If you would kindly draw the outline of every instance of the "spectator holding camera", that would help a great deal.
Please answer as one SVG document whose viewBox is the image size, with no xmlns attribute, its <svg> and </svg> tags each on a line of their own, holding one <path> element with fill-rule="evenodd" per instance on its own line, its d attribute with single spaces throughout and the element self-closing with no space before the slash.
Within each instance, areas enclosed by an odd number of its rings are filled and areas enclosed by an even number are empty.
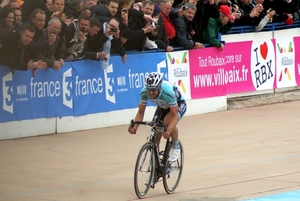
<svg viewBox="0 0 300 201">
<path fill-rule="evenodd" d="M 179 17 L 175 18 L 172 19 L 172 23 L 174 24 L 176 31 L 176 36 L 172 41 L 175 46 L 182 47 L 185 49 L 200 49 L 205 47 L 202 43 L 193 41 L 192 37 L 195 33 L 195 31 L 191 29 L 192 25 L 192 21 L 195 15 L 197 9 L 195 5 L 191 3 L 187 3 L 183 5 L 186 9 L 183 11 L 183 15 Z"/>
<path fill-rule="evenodd" d="M 154 41 L 150 40 L 147 36 L 147 39 L 145 43 L 145 48 L 148 49 L 157 49 L 157 48 L 165 50 L 166 52 L 170 52 L 173 51 L 173 47 L 169 45 L 169 41 L 165 33 L 164 23 L 163 18 L 161 15 L 161 8 L 156 3 L 154 9 L 152 16 L 155 22 L 154 24 L 156 28 L 155 29 L 153 33 L 156 37 L 156 40 Z"/>
<path fill-rule="evenodd" d="M 83 55 L 78 54 L 83 51 L 84 47 L 84 43 L 86 39 L 86 32 L 89 25 L 90 17 L 84 14 L 81 14 L 78 19 L 75 19 L 72 23 L 67 26 L 65 34 L 65 46 L 63 49 L 63 57 L 67 59 L 72 59 L 79 58 Z"/>
<path fill-rule="evenodd" d="M 251 3 L 251 0 L 238 0 L 237 3 L 238 6 L 241 11 L 242 9 L 242 14 L 240 18 L 237 22 L 236 24 L 237 26 L 246 25 L 252 25 L 257 26 L 265 15 L 264 14 L 264 8 L 262 4 L 260 3 L 259 3 L 255 5 Z"/>
<path fill-rule="evenodd" d="M 147 38 L 150 40 L 155 41 L 157 37 L 157 32 L 155 32 L 156 27 L 154 21 L 150 21 L 143 18 L 140 18 L 130 17 L 128 22 L 128 26 L 129 30 L 126 30 L 123 36 L 128 39 L 123 45 L 126 51 L 127 50 L 133 50 L 144 51 L 145 45 Z M 154 10 L 154 4 L 151 0 L 147 0 L 143 2 L 142 13 L 145 15 L 149 15 L 151 16 Z"/>
<path fill-rule="evenodd" d="M 114 17 L 111 17 L 107 22 L 103 23 L 102 27 L 98 33 L 98 38 L 96 42 L 97 48 L 97 59 L 102 59 L 102 66 L 104 70 L 108 67 L 110 56 L 111 53 L 115 54 L 119 54 L 122 58 L 122 62 L 125 63 L 127 58 L 127 56 L 121 42 L 120 37 L 120 32 L 119 25 L 120 23 L 118 18 Z M 103 58 L 103 52 L 106 53 Z"/>
<path fill-rule="evenodd" d="M 265 10 L 270 10 L 268 9 L 275 10 L 276 12 L 276 14 L 273 19 L 273 22 L 284 22 L 288 25 L 293 24 L 294 19 L 293 18 L 293 13 L 296 19 L 297 19 L 297 15 L 296 17 L 295 14 L 297 8 L 295 8 L 292 2 L 292 0 L 280 0 L 282 1 L 276 0 L 278 1 L 272 0 L 265 0 L 263 3 Z"/>
<path fill-rule="evenodd" d="M 46 62 L 48 67 L 53 69 L 54 70 L 59 70 L 61 66 L 64 66 L 64 60 L 62 59 L 61 52 L 61 45 L 60 38 L 58 35 L 61 29 L 61 21 L 57 18 L 52 18 L 48 23 L 47 27 L 42 30 L 44 40 L 47 41 L 49 37 L 51 37 L 55 36 L 56 38 L 55 42 L 51 45 L 44 51 L 43 52 L 39 52 L 39 54 L 38 58 Z"/>
</svg>

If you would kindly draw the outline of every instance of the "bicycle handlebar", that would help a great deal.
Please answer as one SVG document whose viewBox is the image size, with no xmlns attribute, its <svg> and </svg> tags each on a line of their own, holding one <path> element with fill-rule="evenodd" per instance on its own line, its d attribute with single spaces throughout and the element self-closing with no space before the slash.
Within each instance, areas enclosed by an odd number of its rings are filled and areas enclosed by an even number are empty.
<svg viewBox="0 0 300 201">
<path fill-rule="evenodd" d="M 148 122 L 150 121 L 135 121 L 132 119 L 130 123 L 130 128 L 134 128 L 132 127 L 136 124 L 140 124 L 145 125 L 152 127 L 159 127 L 163 128 L 163 131 L 166 132 L 167 128 L 167 126 L 163 124 L 152 121 Z"/>
</svg>

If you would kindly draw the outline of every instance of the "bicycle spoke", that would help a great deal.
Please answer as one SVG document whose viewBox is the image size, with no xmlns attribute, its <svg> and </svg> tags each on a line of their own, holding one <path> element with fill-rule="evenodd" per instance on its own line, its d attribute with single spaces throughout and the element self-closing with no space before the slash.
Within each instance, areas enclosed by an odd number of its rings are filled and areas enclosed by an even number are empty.
<svg viewBox="0 0 300 201">
<path fill-rule="evenodd" d="M 143 198 L 146 194 L 148 191 L 150 186 L 151 186 L 154 170 L 153 156 L 153 152 L 151 148 L 151 144 L 147 143 L 141 148 L 141 149 L 137 158 L 135 171 L 134 178 L 134 185 L 136 194 L 139 198 Z"/>
</svg>

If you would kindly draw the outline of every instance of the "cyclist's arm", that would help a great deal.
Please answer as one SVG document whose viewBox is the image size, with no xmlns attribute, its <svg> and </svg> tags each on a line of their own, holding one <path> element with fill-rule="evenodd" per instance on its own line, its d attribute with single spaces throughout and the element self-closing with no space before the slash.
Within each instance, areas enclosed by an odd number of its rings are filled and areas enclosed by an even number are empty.
<svg viewBox="0 0 300 201">
<path fill-rule="evenodd" d="M 135 121 L 143 121 L 145 111 L 146 107 L 146 105 L 144 104 L 139 103 L 138 107 L 138 111 L 135 117 Z M 137 130 L 137 129 L 139 125 L 140 124 L 135 124 L 134 128 Z"/>
<path fill-rule="evenodd" d="M 173 107 L 170 107 L 170 111 L 169 113 L 171 116 L 170 122 L 168 126 L 166 133 L 165 131 L 165 136 L 170 136 L 171 133 L 174 129 L 178 121 L 178 105 L 177 105 Z"/>
</svg>

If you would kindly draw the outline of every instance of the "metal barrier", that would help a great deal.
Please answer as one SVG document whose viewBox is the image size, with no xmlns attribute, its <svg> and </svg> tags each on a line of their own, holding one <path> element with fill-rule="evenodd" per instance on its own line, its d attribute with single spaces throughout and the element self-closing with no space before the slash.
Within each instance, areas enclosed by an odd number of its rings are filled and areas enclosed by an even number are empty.
<svg viewBox="0 0 300 201">
<path fill-rule="evenodd" d="M 293 24 L 289 25 L 283 22 L 281 23 L 269 23 L 259 32 L 266 31 L 272 31 L 284 29 L 295 28 L 299 28 L 300 26 L 300 22 L 299 20 L 295 20 Z M 222 34 L 225 35 L 232 34 L 249 33 L 254 32 L 254 26 L 250 25 L 247 25 L 243 26 L 233 26 L 230 31 L 229 30 L 226 34 Z"/>
</svg>

